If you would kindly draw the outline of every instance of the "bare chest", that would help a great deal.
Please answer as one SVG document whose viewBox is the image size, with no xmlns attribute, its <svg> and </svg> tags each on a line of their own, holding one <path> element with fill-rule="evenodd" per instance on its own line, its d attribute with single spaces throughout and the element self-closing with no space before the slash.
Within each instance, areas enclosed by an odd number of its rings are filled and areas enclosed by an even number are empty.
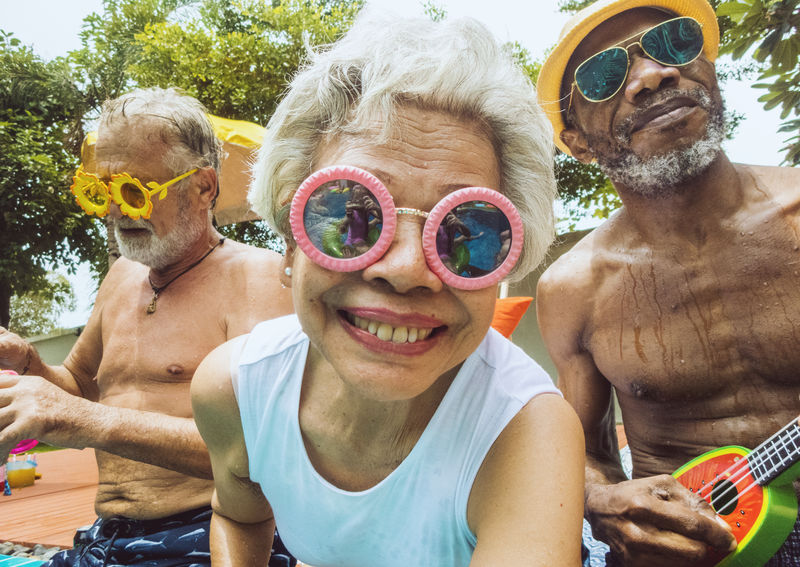
<svg viewBox="0 0 800 567">
<path fill-rule="evenodd" d="M 101 399 L 108 404 L 178 415 L 191 415 L 189 393 L 191 380 L 199 364 L 210 351 L 226 340 L 226 333 L 216 310 L 210 309 L 196 295 L 179 288 L 166 290 L 158 299 L 155 312 L 147 312 L 153 295 L 149 288 L 139 286 L 134 292 L 120 296 L 118 303 L 105 308 L 102 316 L 103 354 L 97 377 Z"/>
<path fill-rule="evenodd" d="M 754 226 L 730 234 L 725 242 L 699 250 L 649 250 L 647 254 L 626 256 L 626 261 L 609 263 L 596 298 L 590 326 L 583 338 L 602 373 L 624 394 L 655 401 L 674 401 L 718 398 L 741 390 L 742 384 L 762 383 L 766 386 L 800 388 L 800 256 L 797 236 L 791 228 L 758 232 Z"/>
</svg>

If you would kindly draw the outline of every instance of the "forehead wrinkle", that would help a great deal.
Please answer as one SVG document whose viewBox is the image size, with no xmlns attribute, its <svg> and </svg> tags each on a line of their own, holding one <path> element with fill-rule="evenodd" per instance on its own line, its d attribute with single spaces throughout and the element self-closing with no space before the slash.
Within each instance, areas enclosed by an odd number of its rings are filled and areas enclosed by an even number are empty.
<svg viewBox="0 0 800 567">
<path fill-rule="evenodd" d="M 103 165 L 113 173 L 124 171 L 133 175 L 141 174 L 146 175 L 153 175 L 152 167 L 165 168 L 164 157 L 170 152 L 170 147 L 164 138 L 163 133 L 147 124 L 138 123 L 130 124 L 130 120 L 124 125 L 117 122 L 101 127 L 98 131 L 98 139 L 95 148 L 95 157 L 98 169 Z M 145 167 L 149 171 L 142 171 Z"/>
</svg>

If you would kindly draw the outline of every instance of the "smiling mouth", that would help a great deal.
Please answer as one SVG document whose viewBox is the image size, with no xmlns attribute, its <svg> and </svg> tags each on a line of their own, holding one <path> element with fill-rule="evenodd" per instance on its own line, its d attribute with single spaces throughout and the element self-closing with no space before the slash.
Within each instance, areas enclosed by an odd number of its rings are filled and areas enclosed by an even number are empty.
<svg viewBox="0 0 800 567">
<path fill-rule="evenodd" d="M 393 326 L 385 322 L 360 317 L 348 312 L 344 312 L 344 316 L 349 323 L 375 336 L 380 340 L 397 344 L 403 344 L 420 342 L 429 338 L 436 329 L 427 327 Z"/>
<path fill-rule="evenodd" d="M 623 128 L 629 136 L 638 131 L 651 127 L 657 127 L 666 125 L 675 120 L 679 120 L 697 107 L 702 105 L 699 100 L 682 92 L 670 91 L 665 91 L 656 97 L 646 106 L 637 110 L 633 115 L 627 117 Z"/>
</svg>

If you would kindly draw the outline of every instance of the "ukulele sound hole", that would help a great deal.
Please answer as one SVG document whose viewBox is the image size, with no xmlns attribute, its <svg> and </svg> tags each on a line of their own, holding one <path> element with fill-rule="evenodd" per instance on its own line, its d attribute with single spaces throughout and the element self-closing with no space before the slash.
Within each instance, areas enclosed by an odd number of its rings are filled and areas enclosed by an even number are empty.
<svg viewBox="0 0 800 567">
<path fill-rule="evenodd" d="M 738 493 L 734 484 L 727 480 L 721 480 L 714 485 L 711 495 L 711 505 L 717 514 L 722 515 L 726 515 L 731 513 L 735 510 L 738 503 Z"/>
</svg>

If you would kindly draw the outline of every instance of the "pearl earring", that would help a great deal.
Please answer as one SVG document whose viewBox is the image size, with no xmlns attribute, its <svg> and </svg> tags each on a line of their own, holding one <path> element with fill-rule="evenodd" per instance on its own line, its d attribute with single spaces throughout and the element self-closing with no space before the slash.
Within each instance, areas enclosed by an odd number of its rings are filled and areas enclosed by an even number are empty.
<svg viewBox="0 0 800 567">
<path fill-rule="evenodd" d="M 284 270 L 284 272 L 287 277 L 291 277 L 292 273 L 292 268 L 290 267 L 286 267 Z"/>
</svg>

